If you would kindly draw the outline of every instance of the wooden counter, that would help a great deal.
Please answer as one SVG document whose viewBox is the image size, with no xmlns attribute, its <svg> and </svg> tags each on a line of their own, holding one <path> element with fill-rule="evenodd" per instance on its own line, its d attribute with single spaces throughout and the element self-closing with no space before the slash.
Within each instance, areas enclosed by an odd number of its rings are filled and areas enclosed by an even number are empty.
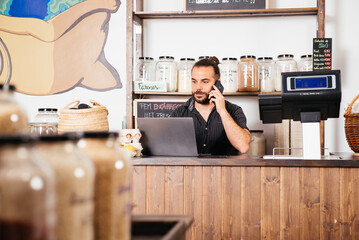
<svg viewBox="0 0 359 240">
<path fill-rule="evenodd" d="M 351 154 L 339 154 L 344 158 L 340 160 L 267 160 L 245 156 L 194 158 L 162 157 L 134 158 L 133 190 L 134 214 L 176 214 L 193 215 L 194 223 L 187 232 L 186 239 L 200 240 L 215 239 L 243 239 L 247 240 L 268 239 L 314 239 L 359 239 L 359 158 L 353 158 Z"/>
</svg>

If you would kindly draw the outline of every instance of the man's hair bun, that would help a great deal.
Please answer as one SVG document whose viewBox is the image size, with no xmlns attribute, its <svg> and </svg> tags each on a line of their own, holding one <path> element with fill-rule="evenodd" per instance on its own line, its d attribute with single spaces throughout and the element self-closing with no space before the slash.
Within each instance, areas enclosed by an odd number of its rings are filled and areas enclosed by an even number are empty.
<svg viewBox="0 0 359 240">
<path fill-rule="evenodd" d="M 218 58 L 214 56 L 209 57 L 210 60 L 214 62 L 218 65 L 220 63 Z"/>
</svg>

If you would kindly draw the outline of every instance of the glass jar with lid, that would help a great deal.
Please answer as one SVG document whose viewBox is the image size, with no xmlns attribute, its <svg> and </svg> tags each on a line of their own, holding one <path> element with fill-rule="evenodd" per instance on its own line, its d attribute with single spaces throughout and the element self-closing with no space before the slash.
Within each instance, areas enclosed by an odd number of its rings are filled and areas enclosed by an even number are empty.
<svg viewBox="0 0 359 240">
<path fill-rule="evenodd" d="M 261 57 L 259 58 L 258 59 L 258 73 L 260 85 L 260 91 L 263 92 L 273 92 L 274 90 L 275 76 L 275 64 L 272 57 Z"/>
<path fill-rule="evenodd" d="M 80 152 L 76 145 L 78 137 L 72 134 L 63 134 L 55 136 L 41 136 L 36 147 L 37 154 L 49 164 L 53 168 L 56 175 L 55 184 L 57 199 L 56 205 L 57 223 L 55 229 L 57 240 L 74 240 L 83 239 L 89 240 L 93 239 L 94 233 L 93 225 L 94 203 L 94 167 L 91 161 L 84 155 Z"/>
<path fill-rule="evenodd" d="M 155 81 L 155 71 L 156 64 L 153 58 L 151 57 L 139 57 L 139 60 L 136 66 L 136 74 L 135 81 L 141 82 L 148 81 Z"/>
<path fill-rule="evenodd" d="M 54 229 L 56 223 L 55 208 L 55 198 L 54 173 L 48 164 L 34 153 L 32 144 L 34 140 L 26 136 L 13 135 L 8 137 L 0 136 L 0 239 L 8 240 L 15 239 L 48 240 L 56 239 Z"/>
<path fill-rule="evenodd" d="M 165 82 L 167 87 L 167 92 L 173 92 L 177 91 L 177 71 L 176 64 L 174 61 L 174 57 L 170 56 L 160 56 L 159 58 L 159 62 L 157 62 L 156 67 L 156 81 L 159 82 Z"/>
<path fill-rule="evenodd" d="M 193 66 L 195 63 L 195 59 L 193 58 L 181 58 L 180 61 L 179 65 L 177 69 L 178 79 L 178 92 L 192 93 L 191 80 L 191 73 Z"/>
<path fill-rule="evenodd" d="M 45 123 L 58 123 L 59 119 L 58 110 L 57 108 L 38 108 L 38 112 L 34 119 L 34 122 Z"/>
<path fill-rule="evenodd" d="M 8 86 L 0 85 L 0 134 L 10 134 L 23 133 L 28 130 L 28 121 L 27 116 L 24 109 L 15 101 L 14 96 L 15 86 L 12 85 Z"/>
<path fill-rule="evenodd" d="M 312 55 L 302 55 L 300 60 L 298 64 L 298 70 L 301 71 L 313 71 L 313 60 Z"/>
<path fill-rule="evenodd" d="M 262 130 L 252 130 L 250 131 L 251 135 L 251 141 L 249 150 L 247 153 L 248 155 L 257 156 L 262 156 L 266 154 L 266 139 L 263 133 L 265 132 Z"/>
<path fill-rule="evenodd" d="M 238 90 L 238 65 L 237 58 L 228 57 L 222 59 L 222 63 L 220 64 L 219 65 L 221 78 L 221 82 L 224 88 L 224 92 L 237 92 Z"/>
<path fill-rule="evenodd" d="M 240 56 L 239 71 L 238 90 L 241 91 L 259 91 L 258 70 L 258 64 L 256 60 L 256 57 L 251 55 Z"/>
<path fill-rule="evenodd" d="M 34 134 L 45 135 L 50 135 L 57 134 L 58 123 L 59 119 L 58 110 L 55 108 L 39 108 L 38 111 L 37 115 L 35 116 L 34 120 L 30 125 L 30 133 Z"/>
<path fill-rule="evenodd" d="M 284 72 L 292 72 L 297 71 L 297 64 L 294 58 L 294 55 L 290 54 L 280 54 L 282 55 L 278 55 L 278 59 L 276 63 L 276 73 L 275 90 L 278 91 L 282 91 L 282 77 L 281 73 Z"/>
<path fill-rule="evenodd" d="M 200 60 L 208 58 L 210 58 L 210 56 L 199 56 L 198 60 L 199 59 Z"/>
<path fill-rule="evenodd" d="M 131 208 L 131 189 L 132 169 L 130 161 L 127 156 L 117 143 L 118 133 L 112 132 L 85 132 L 77 144 L 84 154 L 91 159 L 95 166 L 96 171 L 95 184 L 95 239 L 108 240 L 115 240 L 119 239 L 126 240 L 130 240 Z"/>
</svg>

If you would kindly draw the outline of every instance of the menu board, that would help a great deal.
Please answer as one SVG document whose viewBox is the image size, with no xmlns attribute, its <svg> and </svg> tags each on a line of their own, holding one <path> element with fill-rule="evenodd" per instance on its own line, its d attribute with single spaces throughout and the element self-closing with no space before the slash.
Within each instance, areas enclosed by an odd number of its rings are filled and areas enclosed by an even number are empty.
<svg viewBox="0 0 359 240">
<path fill-rule="evenodd" d="M 225 10 L 246 9 L 265 9 L 266 7 L 266 1 L 268 0 L 185 0 L 186 6 L 186 11 L 208 10 Z"/>
<path fill-rule="evenodd" d="M 134 100 L 134 108 L 135 124 L 137 128 L 137 118 L 165 118 L 170 117 L 171 113 L 177 108 L 185 103 L 188 100 L 182 100 L 174 99 L 176 100 L 166 99 L 138 99 Z"/>
<path fill-rule="evenodd" d="M 332 68 L 332 38 L 314 38 L 313 41 L 313 70 L 331 70 Z"/>
</svg>

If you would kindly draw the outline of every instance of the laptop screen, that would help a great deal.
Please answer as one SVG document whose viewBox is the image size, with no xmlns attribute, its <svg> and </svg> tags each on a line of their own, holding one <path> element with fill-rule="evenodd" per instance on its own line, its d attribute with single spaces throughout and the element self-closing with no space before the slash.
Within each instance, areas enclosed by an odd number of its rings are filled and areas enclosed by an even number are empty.
<svg viewBox="0 0 359 240">
<path fill-rule="evenodd" d="M 191 118 L 138 118 L 137 121 L 138 127 L 142 134 L 141 143 L 143 147 L 143 154 L 149 156 L 153 155 L 160 156 L 198 156 L 195 134 L 193 119 Z"/>
</svg>

